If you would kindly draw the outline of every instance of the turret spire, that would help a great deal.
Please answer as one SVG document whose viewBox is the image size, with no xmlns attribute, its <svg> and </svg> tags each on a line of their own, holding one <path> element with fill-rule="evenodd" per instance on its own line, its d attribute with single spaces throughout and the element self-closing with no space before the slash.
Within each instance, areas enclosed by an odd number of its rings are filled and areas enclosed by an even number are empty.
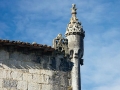
<svg viewBox="0 0 120 90">
<path fill-rule="evenodd" d="M 84 52 L 84 39 L 85 33 L 82 26 L 81 25 L 81 24 L 78 20 L 76 16 L 77 12 L 76 11 L 77 9 L 75 4 L 72 4 L 71 13 L 72 15 L 70 21 L 67 26 L 66 33 L 65 32 L 66 37 L 68 40 L 68 49 L 70 57 L 70 61 L 73 62 L 74 66 L 73 67 L 70 76 L 71 74 L 71 83 L 68 84 L 72 87 L 72 90 L 81 90 L 81 84 L 80 69 L 80 65 L 83 65 L 83 59 L 82 59 Z"/>
<path fill-rule="evenodd" d="M 75 4 L 72 4 L 71 12 L 72 16 L 68 25 L 66 31 L 65 35 L 68 36 L 69 35 L 73 35 L 77 34 L 80 35 L 81 34 L 84 38 L 84 34 L 83 27 L 81 26 L 81 22 L 79 22 L 76 16 L 77 12 L 76 11 L 77 9 Z"/>
<path fill-rule="evenodd" d="M 72 4 L 72 8 L 70 9 L 72 9 L 72 13 L 74 13 L 74 11 L 76 15 L 76 10 L 77 10 L 76 5 L 77 4 Z"/>
</svg>

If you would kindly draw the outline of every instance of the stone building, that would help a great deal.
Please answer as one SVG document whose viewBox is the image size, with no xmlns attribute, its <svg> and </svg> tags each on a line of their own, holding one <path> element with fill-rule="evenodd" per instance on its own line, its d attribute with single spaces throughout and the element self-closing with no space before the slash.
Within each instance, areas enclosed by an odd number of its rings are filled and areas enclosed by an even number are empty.
<svg viewBox="0 0 120 90">
<path fill-rule="evenodd" d="M 62 37 L 62 34 L 58 34 L 58 35 L 53 41 L 53 47 L 45 45 L 43 45 L 35 43 L 27 43 L 19 41 L 15 41 L 5 40 L 0 39 L 0 90 L 81 90 L 80 73 L 80 65 L 83 65 L 83 58 L 82 60 L 84 50 L 84 46 L 83 41 L 85 34 L 80 22 L 78 20 L 76 16 L 77 12 L 75 11 L 77 10 L 74 3 L 71 9 L 72 16 L 69 23 L 65 34 L 66 38 Z"/>
</svg>

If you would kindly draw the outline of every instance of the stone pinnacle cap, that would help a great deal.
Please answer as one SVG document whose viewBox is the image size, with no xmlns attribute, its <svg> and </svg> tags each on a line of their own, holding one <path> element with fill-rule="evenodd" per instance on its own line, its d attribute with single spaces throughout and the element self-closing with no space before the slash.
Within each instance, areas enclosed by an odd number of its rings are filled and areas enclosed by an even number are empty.
<svg viewBox="0 0 120 90">
<path fill-rule="evenodd" d="M 76 11 L 77 9 L 75 4 L 72 4 L 71 12 L 72 16 L 66 30 L 65 36 L 66 34 L 66 36 L 71 35 L 83 35 L 84 38 L 85 34 L 83 33 L 85 33 L 82 26 L 81 27 L 81 22 L 79 22 L 76 16 L 77 12 Z"/>
</svg>

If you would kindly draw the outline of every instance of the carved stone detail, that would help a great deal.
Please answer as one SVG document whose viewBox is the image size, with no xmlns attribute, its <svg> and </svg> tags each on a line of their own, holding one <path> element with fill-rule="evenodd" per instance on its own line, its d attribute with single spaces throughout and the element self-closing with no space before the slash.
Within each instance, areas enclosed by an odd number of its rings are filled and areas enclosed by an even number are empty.
<svg viewBox="0 0 120 90">
<path fill-rule="evenodd" d="M 63 38 L 62 35 L 63 34 L 58 34 L 58 35 L 53 41 L 53 46 L 55 49 L 57 51 L 65 53 L 65 55 L 68 55 L 69 54 L 68 47 L 68 39 Z"/>
<path fill-rule="evenodd" d="M 76 11 L 77 9 L 75 4 L 72 4 L 72 6 L 71 10 L 73 10 L 71 12 L 72 16 L 69 23 L 65 34 L 66 36 L 71 35 L 82 35 L 84 38 L 85 34 L 84 35 L 85 31 L 84 32 L 82 25 L 81 27 L 81 22 L 79 22 L 76 16 L 77 12 Z"/>
</svg>

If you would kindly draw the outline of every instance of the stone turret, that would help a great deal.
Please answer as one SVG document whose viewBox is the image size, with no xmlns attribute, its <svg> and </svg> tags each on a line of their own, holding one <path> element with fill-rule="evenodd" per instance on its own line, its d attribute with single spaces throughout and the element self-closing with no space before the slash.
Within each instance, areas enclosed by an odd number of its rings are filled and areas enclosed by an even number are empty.
<svg viewBox="0 0 120 90">
<path fill-rule="evenodd" d="M 84 50 L 83 45 L 83 41 L 85 34 L 85 30 L 84 32 L 82 25 L 81 27 L 81 22 L 79 22 L 76 16 L 77 12 L 75 11 L 77 10 L 74 3 L 73 5 L 72 3 L 72 9 L 71 7 L 72 11 L 72 13 L 71 11 L 72 16 L 66 30 L 66 33 L 65 34 L 67 39 L 69 39 L 68 42 L 69 42 L 68 45 L 69 49 L 78 48 L 80 48 L 83 52 Z"/>
<path fill-rule="evenodd" d="M 68 47 L 69 49 L 71 62 L 75 63 L 74 64 L 74 65 L 71 72 L 71 84 L 72 90 L 81 90 L 81 84 L 80 80 L 81 82 L 80 75 L 80 64 L 83 65 L 83 59 L 82 59 L 84 51 L 84 44 L 83 40 L 85 36 L 85 31 L 84 31 L 82 26 L 81 25 L 81 24 L 78 20 L 76 16 L 77 12 L 76 11 L 77 9 L 75 4 L 72 4 L 71 12 L 72 16 L 69 23 L 67 27 L 66 34 L 65 32 L 66 37 L 68 40 Z"/>
<path fill-rule="evenodd" d="M 83 59 L 82 59 L 84 51 L 84 44 L 85 30 L 84 32 L 82 25 L 81 27 L 81 23 L 78 20 L 76 16 L 77 12 L 76 11 L 77 9 L 75 4 L 72 4 L 71 12 L 72 16 L 69 23 L 67 27 L 66 33 L 65 34 L 66 38 L 62 37 L 62 34 L 58 34 L 58 35 L 53 41 L 53 46 L 57 52 L 58 51 L 64 53 L 65 57 L 73 63 L 73 67 L 72 67 L 71 71 L 70 71 L 68 76 L 70 77 L 69 80 L 69 84 L 68 84 L 70 89 L 67 90 L 81 90 L 81 85 L 80 70 L 80 65 L 83 65 Z"/>
</svg>

